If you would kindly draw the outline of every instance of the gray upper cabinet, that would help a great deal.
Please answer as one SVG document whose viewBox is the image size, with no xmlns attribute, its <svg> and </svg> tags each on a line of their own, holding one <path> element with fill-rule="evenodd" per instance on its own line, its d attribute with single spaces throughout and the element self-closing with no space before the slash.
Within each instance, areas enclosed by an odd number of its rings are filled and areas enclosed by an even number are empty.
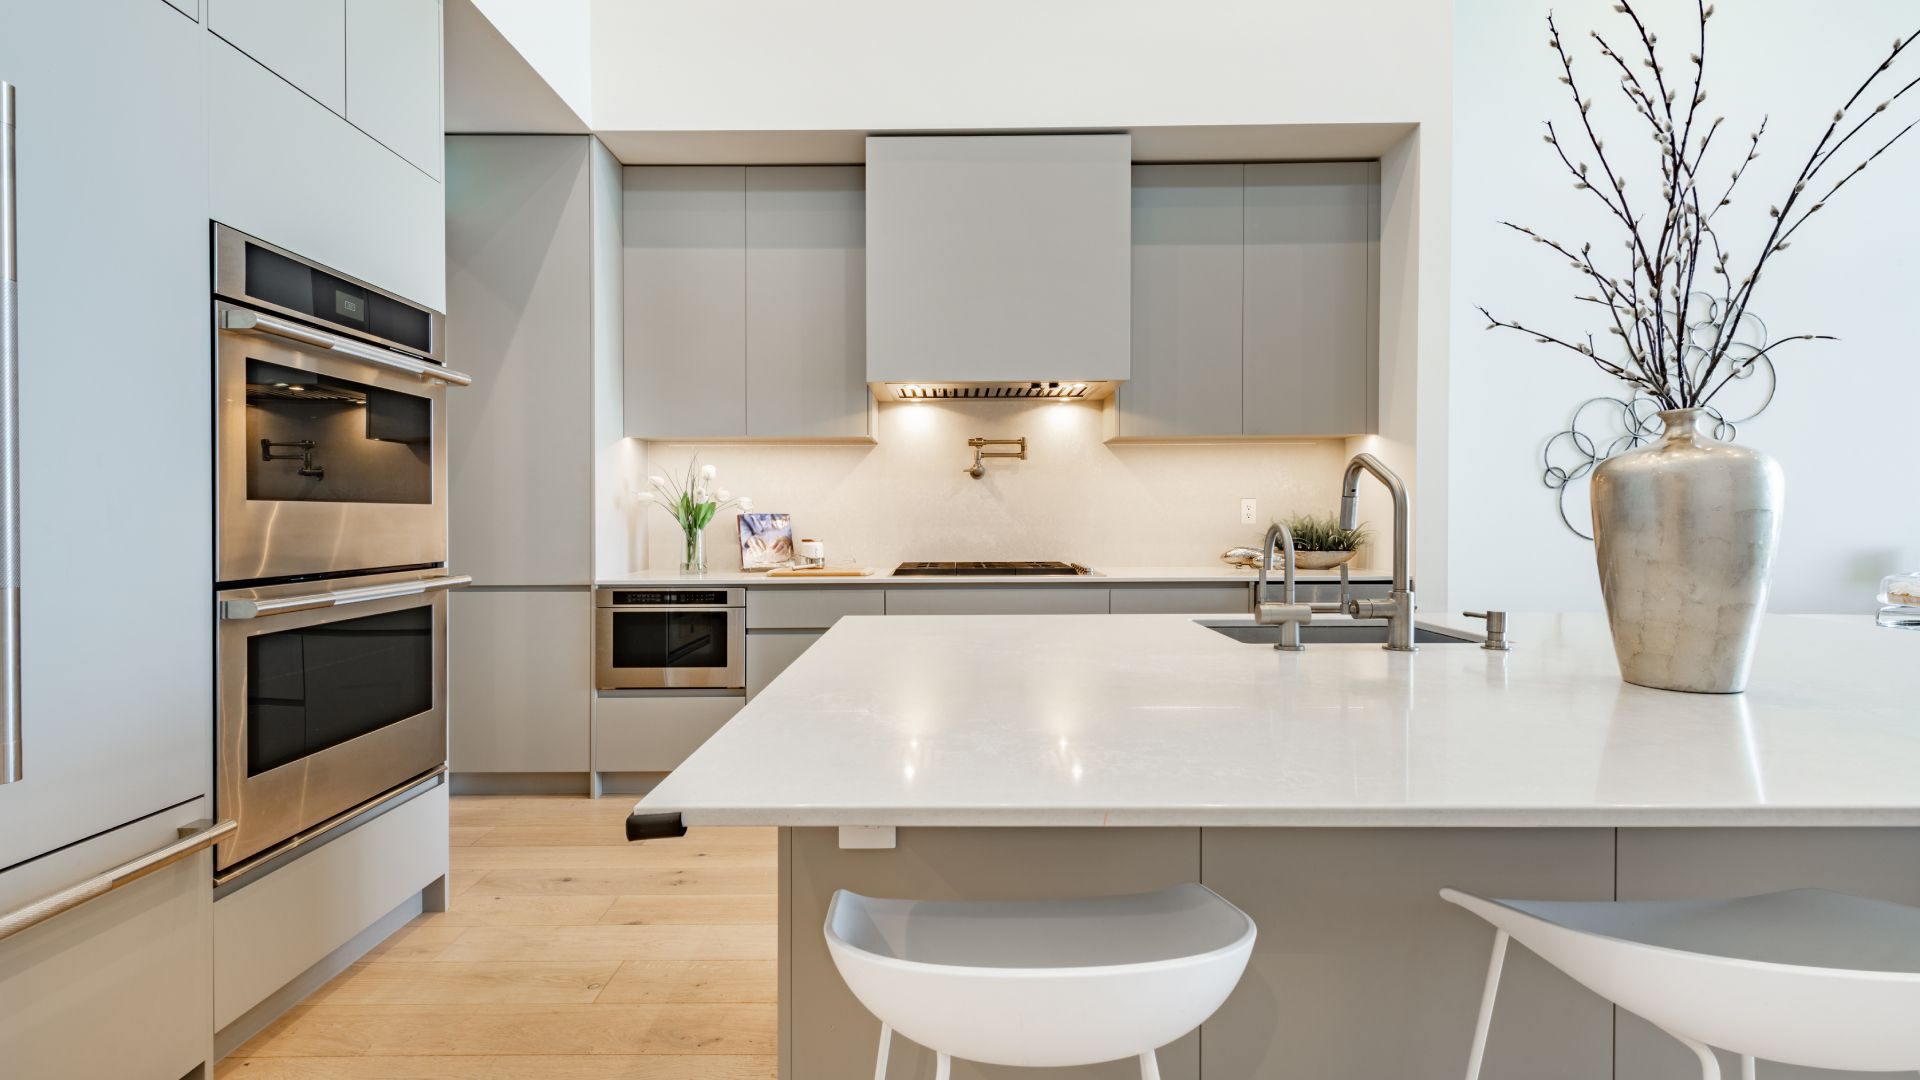
<svg viewBox="0 0 1920 1080">
<path fill-rule="evenodd" d="M 868 416 L 872 400 L 866 384 L 865 317 L 865 217 L 864 170 L 857 166 L 750 167 L 746 174 L 746 433 L 753 437 L 860 438 L 870 435 Z"/>
<path fill-rule="evenodd" d="M 1118 437 L 1237 436 L 1242 434 L 1243 335 L 1242 331 L 1244 166 L 1237 164 L 1138 165 L 1133 168 L 1131 377 L 1116 393 Z"/>
<path fill-rule="evenodd" d="M 591 580 L 592 442 L 589 432 L 593 348 L 589 136 L 477 136 L 447 138 L 448 356 L 476 382 L 447 396 L 450 563 L 482 585 L 583 585 Z"/>
<path fill-rule="evenodd" d="M 1248 164 L 1245 169 L 1244 328 L 1244 434 L 1252 436 L 1334 436 L 1366 433 L 1376 430 L 1378 166 L 1375 162 Z"/>
<path fill-rule="evenodd" d="M 623 171 L 625 317 L 626 337 L 625 422 L 628 435 L 651 439 L 740 437 L 747 433 L 746 294 L 746 168 L 739 166 L 632 167 Z"/>
<path fill-rule="evenodd" d="M 442 121 L 441 0 L 347 0 L 345 17 L 346 49 L 345 117 L 357 127 L 437 180 L 442 175 L 443 125 Z"/>
<path fill-rule="evenodd" d="M 864 170 L 857 166 L 741 167 L 673 166 L 624 169 L 625 300 L 625 430 L 629 436 L 651 439 L 870 439 L 872 398 L 866 387 Z"/>
<path fill-rule="evenodd" d="M 250 57 L 337 114 L 347 115 L 347 0 L 208 0 L 207 23 L 210 29 Z"/>
</svg>

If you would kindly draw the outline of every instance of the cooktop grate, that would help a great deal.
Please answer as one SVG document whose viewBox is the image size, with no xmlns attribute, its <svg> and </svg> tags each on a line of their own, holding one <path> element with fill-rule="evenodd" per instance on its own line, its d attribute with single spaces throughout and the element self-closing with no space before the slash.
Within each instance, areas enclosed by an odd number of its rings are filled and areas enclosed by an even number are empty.
<svg viewBox="0 0 1920 1080">
<path fill-rule="evenodd" d="M 1056 561 L 959 561 L 955 562 L 904 562 L 894 570 L 894 576 L 1079 576 L 1088 572 L 1084 568 L 1072 563 Z"/>
</svg>

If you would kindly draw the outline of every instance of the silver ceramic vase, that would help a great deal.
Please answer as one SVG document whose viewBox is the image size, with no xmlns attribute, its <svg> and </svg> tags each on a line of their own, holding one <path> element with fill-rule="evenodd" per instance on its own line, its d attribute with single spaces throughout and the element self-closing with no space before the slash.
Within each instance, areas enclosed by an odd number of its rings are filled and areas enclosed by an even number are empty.
<svg viewBox="0 0 1920 1080">
<path fill-rule="evenodd" d="M 1776 461 L 1761 452 L 1712 438 L 1713 419 L 1701 408 L 1660 412 L 1666 431 L 1659 441 L 1603 461 L 1592 474 L 1591 495 L 1598 569 L 1621 675 L 1627 682 L 1652 688 L 1699 693 L 1738 693 L 1745 689 L 1767 596 L 1784 495 L 1784 477 Z"/>
</svg>

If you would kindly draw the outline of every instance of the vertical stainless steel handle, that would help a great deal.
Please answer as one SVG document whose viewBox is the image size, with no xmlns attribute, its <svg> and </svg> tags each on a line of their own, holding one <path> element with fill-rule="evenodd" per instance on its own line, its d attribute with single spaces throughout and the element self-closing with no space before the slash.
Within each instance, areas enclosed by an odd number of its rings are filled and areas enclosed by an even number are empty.
<svg viewBox="0 0 1920 1080">
<path fill-rule="evenodd" d="M 22 780 L 22 728 L 20 682 L 20 538 L 18 284 L 17 197 L 15 121 L 15 87 L 0 81 L 0 784 Z"/>
</svg>

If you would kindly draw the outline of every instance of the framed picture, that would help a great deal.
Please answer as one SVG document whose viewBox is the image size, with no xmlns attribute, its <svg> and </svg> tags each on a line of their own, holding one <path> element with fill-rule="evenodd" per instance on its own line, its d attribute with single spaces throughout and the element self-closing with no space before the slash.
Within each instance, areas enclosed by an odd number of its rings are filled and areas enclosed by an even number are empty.
<svg viewBox="0 0 1920 1080">
<path fill-rule="evenodd" d="M 790 515 L 785 513 L 740 513 L 738 519 L 742 570 L 767 570 L 787 565 L 793 560 L 793 535 Z"/>
</svg>

